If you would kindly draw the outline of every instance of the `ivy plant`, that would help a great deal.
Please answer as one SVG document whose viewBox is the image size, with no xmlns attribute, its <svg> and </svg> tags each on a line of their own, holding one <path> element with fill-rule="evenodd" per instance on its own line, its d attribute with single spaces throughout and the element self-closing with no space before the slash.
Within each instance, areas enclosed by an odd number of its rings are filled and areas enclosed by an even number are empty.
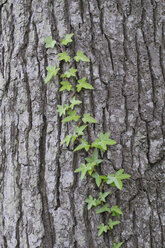
<svg viewBox="0 0 165 248">
<path fill-rule="evenodd" d="M 63 141 L 62 140 L 61 145 L 69 146 L 70 142 L 74 143 L 74 148 L 73 152 L 77 152 L 83 149 L 87 156 L 84 161 L 75 171 L 75 173 L 80 173 L 80 177 L 82 181 L 86 177 L 90 176 L 96 184 L 98 188 L 98 196 L 94 198 L 91 194 L 86 198 L 85 202 L 89 211 L 93 211 L 94 208 L 97 214 L 102 214 L 106 216 L 105 223 L 101 223 L 97 226 L 98 232 L 98 237 L 104 233 L 111 232 L 113 241 L 113 248 L 120 248 L 124 242 L 116 243 L 114 238 L 113 231 L 114 227 L 120 223 L 118 219 L 123 213 L 121 209 L 116 205 L 110 205 L 110 191 L 105 191 L 105 184 L 109 187 L 116 187 L 117 190 L 122 190 L 123 186 L 123 180 L 130 178 L 130 175 L 125 173 L 122 168 L 114 173 L 110 173 L 107 175 L 103 175 L 99 173 L 100 169 L 99 168 L 104 161 L 100 157 L 100 155 L 107 151 L 108 147 L 116 144 L 116 141 L 110 138 L 110 132 L 103 133 L 99 133 L 94 141 L 90 144 L 85 138 L 84 132 L 89 125 L 95 125 L 99 122 L 89 113 L 85 113 L 81 116 L 78 111 L 81 107 L 82 102 L 79 98 L 79 92 L 86 90 L 94 90 L 94 88 L 90 82 L 87 82 L 87 78 L 85 77 L 78 79 L 77 74 L 77 69 L 73 65 L 76 63 L 90 63 L 90 59 L 85 55 L 83 51 L 77 51 L 75 56 L 71 57 L 66 50 L 71 42 L 72 44 L 74 33 L 67 34 L 61 41 L 60 46 L 60 51 L 58 54 L 58 59 L 60 67 L 54 65 L 46 67 L 47 73 L 45 83 L 51 82 L 55 76 L 56 77 L 61 78 L 59 92 L 67 91 L 70 96 L 68 102 L 63 105 L 57 105 L 57 111 L 63 123 L 74 122 L 74 134 L 67 134 Z M 47 49 L 53 49 L 57 42 L 50 36 L 45 39 L 45 45 Z M 63 71 L 63 64 L 66 63 L 65 67 L 67 70 Z"/>
</svg>

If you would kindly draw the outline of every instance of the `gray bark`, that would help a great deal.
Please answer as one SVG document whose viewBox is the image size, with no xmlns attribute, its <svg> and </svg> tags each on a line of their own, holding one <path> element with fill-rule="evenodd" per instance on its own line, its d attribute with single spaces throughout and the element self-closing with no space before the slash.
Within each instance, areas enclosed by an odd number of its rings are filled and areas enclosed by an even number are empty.
<svg viewBox="0 0 165 248">
<path fill-rule="evenodd" d="M 101 170 L 105 173 L 109 173 L 121 168 L 132 175 L 131 179 L 125 183 L 122 192 L 116 191 L 112 194 L 110 204 L 118 204 L 124 213 L 121 219 L 121 223 L 115 230 L 115 236 L 118 241 L 124 241 L 124 248 L 165 248 L 165 161 L 164 157 L 165 119 L 165 72 L 164 68 L 165 58 L 164 42 L 165 6 L 161 0 L 51 0 L 0 0 L 0 7 L 0 123 L 0 248 L 99 248 L 112 247 L 111 239 L 108 235 L 97 237 L 97 227 L 102 220 L 101 216 L 95 214 L 93 210 L 87 211 L 85 200 L 89 193 L 97 194 L 97 189 L 93 181 L 87 177 L 82 181 L 74 171 L 84 159 L 85 153 L 73 153 L 73 147 L 67 149 L 59 144 L 68 132 L 72 131 L 71 125 L 63 125 L 57 115 L 57 104 L 63 104 L 68 95 L 58 93 L 59 86 L 58 79 L 47 85 L 43 85 L 46 74 L 46 66 L 55 63 L 57 50 L 45 50 L 44 38 L 50 35 L 58 41 L 67 33 L 73 32 L 75 36 L 70 51 L 73 55 L 78 49 L 84 51 L 91 60 L 91 64 L 78 66 L 80 78 L 85 75 L 95 88 L 93 92 L 84 92 L 79 96 L 83 102 L 83 109 L 90 112 L 100 123 L 88 129 L 88 138 L 93 141 L 99 132 L 111 131 L 111 137 L 117 141 L 117 145 L 108 150 L 104 157 L 104 164 Z"/>
</svg>

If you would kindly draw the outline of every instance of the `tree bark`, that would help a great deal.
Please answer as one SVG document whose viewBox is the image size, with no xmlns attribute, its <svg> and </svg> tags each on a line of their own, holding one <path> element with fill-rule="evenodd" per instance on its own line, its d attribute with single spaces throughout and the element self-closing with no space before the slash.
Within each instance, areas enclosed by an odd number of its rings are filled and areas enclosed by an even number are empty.
<svg viewBox="0 0 165 248">
<path fill-rule="evenodd" d="M 83 112 L 87 111 L 98 120 L 99 124 L 88 127 L 88 140 L 94 140 L 100 132 L 111 131 L 111 137 L 117 141 L 117 145 L 110 148 L 104 156 L 104 163 L 100 170 L 105 173 L 110 173 L 122 168 L 133 177 L 125 183 L 122 192 L 116 191 L 111 194 L 110 204 L 118 204 L 124 213 L 121 219 L 121 224 L 115 228 L 115 236 L 117 241 L 124 241 L 124 248 L 165 248 L 165 148 L 164 144 L 165 134 L 165 72 L 164 68 L 165 58 L 164 40 L 165 22 L 165 4 L 160 0 L 37 0 L 0 0 L 0 6 L 0 138 L 0 247 L 5 248 L 112 248 L 112 242 L 109 235 L 97 236 L 97 227 L 104 217 L 95 214 L 93 210 L 87 211 L 85 200 L 90 193 L 97 194 L 97 189 L 93 181 L 87 177 L 82 181 L 74 171 L 85 158 L 84 152 L 73 153 L 73 147 L 65 148 L 60 143 L 67 133 L 72 133 L 72 125 L 63 125 L 57 114 L 57 104 L 62 104 L 68 96 L 66 93 L 59 94 L 59 83 L 57 79 L 45 86 L 46 66 L 56 63 L 57 49 L 45 50 L 44 38 L 51 35 L 55 40 L 60 41 L 66 33 L 74 32 L 74 41 L 69 51 L 73 55 L 77 50 L 84 51 L 91 60 L 89 65 L 85 64 L 77 65 L 80 77 L 86 76 L 96 90 L 89 92 L 81 93 L 80 97 L 83 102 Z"/>
</svg>

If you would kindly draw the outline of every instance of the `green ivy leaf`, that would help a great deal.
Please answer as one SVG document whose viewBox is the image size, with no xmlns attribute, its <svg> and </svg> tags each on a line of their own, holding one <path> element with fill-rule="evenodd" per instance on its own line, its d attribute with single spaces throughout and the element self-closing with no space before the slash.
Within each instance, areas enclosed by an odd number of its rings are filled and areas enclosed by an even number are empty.
<svg viewBox="0 0 165 248">
<path fill-rule="evenodd" d="M 72 143 L 74 143 L 78 136 L 76 135 L 72 135 Z"/>
<path fill-rule="evenodd" d="M 99 206 L 98 205 L 102 202 L 98 201 L 95 197 L 94 199 L 90 194 L 89 196 L 85 201 L 87 204 L 88 202 L 88 210 L 89 210 L 93 207 Z"/>
<path fill-rule="evenodd" d="M 109 229 L 110 228 L 106 225 L 103 224 L 105 223 L 101 223 L 101 225 L 97 226 L 97 229 L 99 229 L 98 234 L 99 237 L 103 232 L 107 232 Z"/>
<path fill-rule="evenodd" d="M 110 135 L 110 133 L 108 132 L 104 134 L 102 133 L 100 133 L 99 138 L 95 140 L 92 144 L 92 147 L 95 147 L 100 149 L 104 151 L 107 150 L 107 145 L 115 145 L 116 143 L 116 141 L 111 139 L 109 139 Z"/>
<path fill-rule="evenodd" d="M 113 229 L 114 226 L 119 224 L 121 222 L 119 221 L 114 221 L 111 219 L 110 218 L 108 224 L 110 229 Z"/>
<path fill-rule="evenodd" d="M 63 105 L 57 105 L 58 108 L 57 112 L 58 112 L 60 116 L 65 115 L 66 111 L 69 109 L 69 105 L 67 104 Z"/>
<path fill-rule="evenodd" d="M 78 127 L 80 126 L 75 126 L 75 131 L 78 137 L 79 136 L 84 135 L 84 132 L 83 132 L 87 126 L 88 125 L 84 125 L 82 126 Z"/>
<path fill-rule="evenodd" d="M 122 169 L 119 170 L 119 171 L 114 174 L 108 174 L 106 182 L 108 184 L 110 184 L 117 187 L 117 188 L 121 190 L 123 185 L 122 182 L 123 179 L 127 179 L 131 177 L 129 174 L 123 174 L 124 170 Z"/>
<path fill-rule="evenodd" d="M 111 193 L 109 192 L 103 192 L 105 193 L 100 192 L 99 195 L 99 200 L 102 202 L 106 202 L 106 197 Z"/>
<path fill-rule="evenodd" d="M 82 164 L 79 168 L 74 171 L 76 173 L 81 172 L 81 180 L 83 180 L 84 176 L 85 178 L 86 173 L 90 171 L 92 169 L 92 165 L 89 163 L 85 164 Z"/>
<path fill-rule="evenodd" d="M 123 214 L 123 213 L 118 207 L 116 204 L 115 206 L 111 207 L 111 212 L 113 217 L 114 216 L 121 217 L 119 216 Z"/>
<path fill-rule="evenodd" d="M 71 105 L 70 106 L 71 109 L 73 109 L 75 105 L 78 105 L 82 103 L 82 101 L 74 99 L 76 98 L 74 96 L 70 101 Z"/>
<path fill-rule="evenodd" d="M 83 52 L 79 51 L 76 53 L 76 57 L 75 55 L 74 60 L 76 60 L 76 62 L 79 62 L 80 60 L 86 62 L 90 62 L 90 60 L 88 58 Z"/>
<path fill-rule="evenodd" d="M 78 84 L 76 85 L 78 93 L 79 92 L 80 92 L 82 88 L 87 89 L 94 89 L 92 85 L 86 82 L 86 77 L 83 78 L 79 80 L 78 79 Z"/>
<path fill-rule="evenodd" d="M 64 90 L 71 91 L 72 90 L 72 86 L 70 82 L 68 81 L 61 81 L 60 83 L 62 86 L 59 91 L 60 91 L 60 92 Z"/>
<path fill-rule="evenodd" d="M 92 175 L 92 176 L 95 180 L 97 186 L 99 187 L 101 183 L 102 180 L 98 173 L 97 172 L 93 174 Z"/>
<path fill-rule="evenodd" d="M 66 143 L 67 148 L 69 144 L 72 137 L 72 135 L 67 135 L 61 143 L 62 144 Z"/>
<path fill-rule="evenodd" d="M 82 164 L 79 168 L 74 171 L 76 173 L 81 172 L 81 179 L 82 181 L 85 176 L 88 170 L 88 169 L 85 164 Z"/>
<path fill-rule="evenodd" d="M 74 152 L 79 150 L 84 149 L 87 151 L 89 150 L 90 146 L 86 140 L 82 139 L 81 140 L 81 144 L 77 146 L 74 150 Z"/>
<path fill-rule="evenodd" d="M 58 54 L 59 58 L 59 62 L 60 61 L 64 60 L 66 62 L 70 62 L 71 61 L 70 57 L 67 52 L 64 51 L 64 52 Z"/>
<path fill-rule="evenodd" d="M 61 44 L 63 45 L 67 45 L 67 44 L 72 42 L 74 40 L 70 39 L 75 35 L 72 33 L 71 34 L 67 34 L 63 40 L 62 38 Z"/>
<path fill-rule="evenodd" d="M 60 69 L 61 68 L 56 68 L 55 64 L 54 66 L 49 66 L 45 69 L 48 71 L 45 81 L 45 83 L 47 83 L 51 80 L 53 76 L 56 76 L 58 72 Z"/>
<path fill-rule="evenodd" d="M 72 77 L 76 77 L 76 75 L 77 69 L 74 69 L 72 66 L 70 69 L 60 76 L 63 78 L 66 78 L 64 77 L 68 78 Z"/>
<path fill-rule="evenodd" d="M 88 123 L 86 122 L 91 123 L 98 123 L 97 120 L 92 117 L 91 116 L 89 113 L 85 113 L 87 114 L 84 114 L 82 119 L 84 123 Z"/>
<path fill-rule="evenodd" d="M 105 212 L 109 212 L 110 214 L 111 211 L 109 207 L 109 206 L 108 202 L 107 204 L 105 204 L 95 212 L 98 214 Z"/>
<path fill-rule="evenodd" d="M 72 121 L 75 120 L 73 121 L 78 121 L 78 120 L 81 116 L 76 115 L 77 113 L 77 111 L 75 110 L 73 111 L 69 110 L 68 113 L 69 115 L 62 120 L 62 122 L 67 122 Z"/>
<path fill-rule="evenodd" d="M 120 170 L 116 172 L 116 176 L 119 178 L 121 179 L 119 180 L 128 179 L 132 176 L 129 174 L 124 174 L 123 175 L 124 169 L 120 169 Z"/>
<path fill-rule="evenodd" d="M 94 169 L 94 168 L 96 164 L 97 163 L 93 162 L 91 163 L 87 163 L 90 167 L 91 165 L 91 169 L 87 172 L 91 175 L 93 173 Z"/>
<path fill-rule="evenodd" d="M 84 159 L 88 162 L 95 162 L 97 166 L 99 164 L 104 160 L 99 159 L 98 156 L 98 150 L 96 147 L 91 157 L 88 157 Z"/>
<path fill-rule="evenodd" d="M 45 47 L 48 48 L 54 48 L 54 47 L 56 43 L 56 41 L 54 40 L 52 40 L 52 36 L 48 36 L 50 37 L 45 38 L 45 43 L 46 43 Z"/>
<path fill-rule="evenodd" d="M 121 243 L 116 244 L 118 243 L 113 243 L 113 248 L 120 248 L 122 246 L 123 242 L 119 242 Z"/>
</svg>

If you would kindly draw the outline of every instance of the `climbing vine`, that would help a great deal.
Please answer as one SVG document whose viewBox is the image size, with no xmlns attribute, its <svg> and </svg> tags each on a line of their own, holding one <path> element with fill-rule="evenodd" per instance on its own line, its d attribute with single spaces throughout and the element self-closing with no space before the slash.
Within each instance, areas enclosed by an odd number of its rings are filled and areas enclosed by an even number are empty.
<svg viewBox="0 0 165 248">
<path fill-rule="evenodd" d="M 124 174 L 124 170 L 122 168 L 113 174 L 103 175 L 98 173 L 98 168 L 104 161 L 98 157 L 107 150 L 107 146 L 111 146 L 116 144 L 116 140 L 110 139 L 110 134 L 109 132 L 97 134 L 99 135 L 90 145 L 86 139 L 85 141 L 84 132 L 88 125 L 98 124 L 97 120 L 90 115 L 90 113 L 84 113 L 82 116 L 77 113 L 77 106 L 83 104 L 78 98 L 79 92 L 86 90 L 94 90 L 93 86 L 88 82 L 86 76 L 78 80 L 77 75 L 77 70 L 73 66 L 74 63 L 90 63 L 89 58 L 85 55 L 83 51 L 78 51 L 72 59 L 66 50 L 68 46 L 72 41 L 73 33 L 66 35 L 59 45 L 51 36 L 45 38 L 46 48 L 51 49 L 57 44 L 60 49 L 60 53 L 58 53 L 59 68 L 55 65 L 49 66 L 45 69 L 47 70 L 47 75 L 45 79 L 45 83 L 49 82 L 58 75 L 61 79 L 59 91 L 61 92 L 66 91 L 70 92 L 70 98 L 67 104 L 57 106 L 57 111 L 60 117 L 64 117 L 62 120 L 63 123 L 74 122 L 74 134 L 68 134 L 61 143 L 68 147 L 70 143 L 73 143 L 75 148 L 73 152 L 75 152 L 84 149 L 87 154 L 85 160 L 75 171 L 75 173 L 80 173 L 82 181 L 87 174 L 92 177 L 98 188 L 98 196 L 96 199 L 90 194 L 86 200 L 88 211 L 92 208 L 96 208 L 96 214 L 106 214 L 106 222 L 97 226 L 99 236 L 110 231 L 113 243 L 113 248 L 120 248 L 124 242 L 116 243 L 113 234 L 113 228 L 120 223 L 119 218 L 123 214 L 121 210 L 117 205 L 111 207 L 107 201 L 111 192 L 105 192 L 105 184 L 121 190 L 123 186 L 122 180 L 130 178 L 130 174 Z M 63 72 L 63 66 L 65 62 L 67 70 Z"/>
</svg>

